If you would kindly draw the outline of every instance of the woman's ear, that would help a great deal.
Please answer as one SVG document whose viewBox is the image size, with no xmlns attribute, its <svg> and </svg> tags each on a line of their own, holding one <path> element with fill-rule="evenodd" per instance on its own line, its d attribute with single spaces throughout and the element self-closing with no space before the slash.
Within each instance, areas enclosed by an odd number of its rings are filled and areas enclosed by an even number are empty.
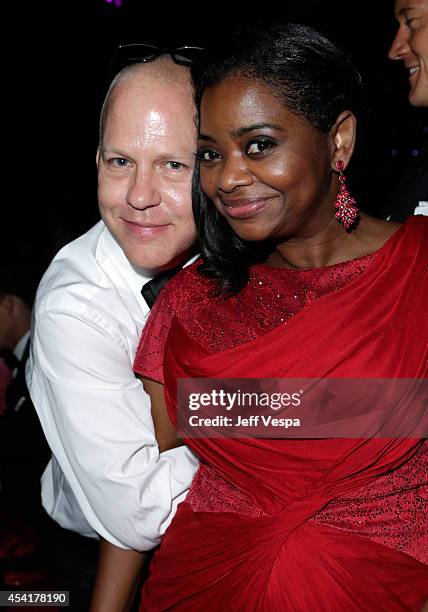
<svg viewBox="0 0 428 612">
<path fill-rule="evenodd" d="M 344 164 L 344 168 L 346 168 L 352 156 L 355 144 L 357 120 L 354 114 L 350 111 L 343 111 L 338 117 L 335 123 L 330 130 L 330 135 L 332 150 L 332 169 L 337 170 L 336 164 L 340 159 Z"/>
</svg>

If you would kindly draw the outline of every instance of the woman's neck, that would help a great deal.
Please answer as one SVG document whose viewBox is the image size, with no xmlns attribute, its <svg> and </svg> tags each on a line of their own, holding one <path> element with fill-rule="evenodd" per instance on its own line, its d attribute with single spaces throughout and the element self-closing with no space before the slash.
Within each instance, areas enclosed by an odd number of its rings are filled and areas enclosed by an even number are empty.
<svg viewBox="0 0 428 612">
<path fill-rule="evenodd" d="M 340 263 L 370 254 L 380 248 L 399 226 L 399 224 L 384 221 L 370 217 L 362 213 L 358 226 L 348 233 L 334 218 L 325 228 L 313 235 L 301 238 L 294 238 L 277 245 L 275 249 L 265 262 L 272 267 L 298 269 L 320 268 Z"/>
</svg>

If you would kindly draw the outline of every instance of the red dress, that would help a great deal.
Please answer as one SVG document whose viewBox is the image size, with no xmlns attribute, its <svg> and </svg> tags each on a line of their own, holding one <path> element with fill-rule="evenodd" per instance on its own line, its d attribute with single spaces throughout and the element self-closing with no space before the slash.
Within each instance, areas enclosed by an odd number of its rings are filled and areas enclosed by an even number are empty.
<svg viewBox="0 0 428 612">
<path fill-rule="evenodd" d="M 201 466 L 185 503 L 181 504 L 155 556 L 143 594 L 142 610 L 199 610 L 328 611 L 419 610 L 428 595 L 427 510 L 428 487 L 427 446 L 421 439 L 259 439 L 193 438 L 185 441 L 201 457 Z M 178 275 L 161 294 L 143 334 L 135 364 L 136 372 L 161 381 L 163 360 L 166 400 L 172 421 L 176 418 L 176 379 L 185 377 L 238 378 L 324 377 L 333 378 L 427 378 L 428 320 L 424 315 L 428 301 L 428 220 L 412 217 L 376 253 L 344 264 L 306 271 L 280 270 L 264 265 L 252 267 L 249 284 L 238 296 L 228 299 L 211 296 L 212 281 L 197 274 L 195 264 Z"/>
</svg>

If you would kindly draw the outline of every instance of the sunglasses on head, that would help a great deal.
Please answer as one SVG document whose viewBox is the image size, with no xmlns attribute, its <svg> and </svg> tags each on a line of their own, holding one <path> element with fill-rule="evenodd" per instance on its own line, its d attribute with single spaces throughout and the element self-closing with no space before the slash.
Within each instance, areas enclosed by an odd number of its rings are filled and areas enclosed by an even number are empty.
<svg viewBox="0 0 428 612">
<path fill-rule="evenodd" d="M 175 63 L 182 65 L 189 66 L 199 59 L 204 51 L 204 48 L 197 46 L 185 45 L 171 48 L 167 47 L 160 47 L 156 45 L 145 43 L 135 43 L 131 44 L 120 44 L 117 49 L 113 62 L 117 67 L 124 67 L 132 63 L 145 62 L 149 62 L 164 54 L 169 54 Z"/>
</svg>

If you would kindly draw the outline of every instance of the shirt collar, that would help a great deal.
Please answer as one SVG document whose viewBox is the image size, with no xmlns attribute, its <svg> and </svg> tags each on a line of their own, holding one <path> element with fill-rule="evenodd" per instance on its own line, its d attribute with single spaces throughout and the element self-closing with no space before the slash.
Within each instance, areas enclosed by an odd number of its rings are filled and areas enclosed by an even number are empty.
<svg viewBox="0 0 428 612">
<path fill-rule="evenodd" d="M 98 253 L 104 260 L 109 259 L 119 270 L 121 278 L 138 301 L 144 313 L 147 314 L 150 310 L 146 302 L 141 294 L 141 289 L 144 284 L 153 278 L 157 274 L 152 271 L 134 266 L 130 263 L 121 247 L 105 225 L 98 247 Z M 182 267 L 189 265 L 199 257 L 199 255 L 194 255 Z"/>
<path fill-rule="evenodd" d="M 104 261 L 109 260 L 110 264 L 117 270 L 116 281 L 117 286 L 121 285 L 121 288 L 131 292 L 133 296 L 137 299 L 141 308 L 146 315 L 150 310 L 140 293 L 142 285 L 153 278 L 150 272 L 132 265 L 126 257 L 124 251 L 105 225 L 98 245 L 97 256 L 101 257 Z"/>
</svg>

